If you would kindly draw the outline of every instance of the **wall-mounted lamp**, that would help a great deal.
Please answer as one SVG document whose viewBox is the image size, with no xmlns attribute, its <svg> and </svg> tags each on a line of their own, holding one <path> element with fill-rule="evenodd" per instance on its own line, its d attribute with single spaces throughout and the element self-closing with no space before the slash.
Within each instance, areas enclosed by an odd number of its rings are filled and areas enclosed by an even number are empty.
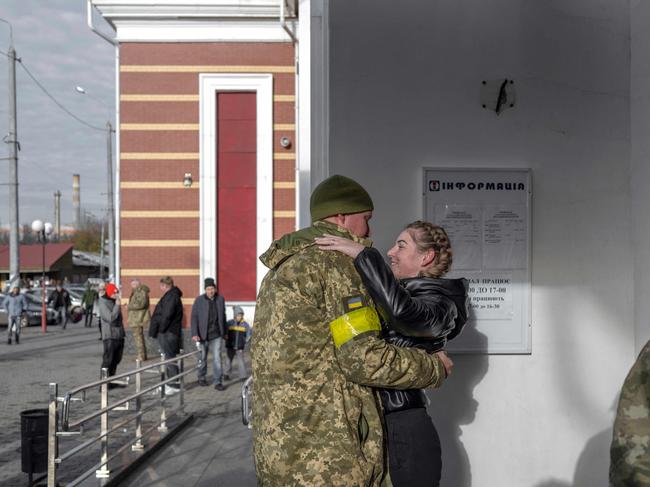
<svg viewBox="0 0 650 487">
<path fill-rule="evenodd" d="M 193 182 L 192 175 L 191 173 L 185 173 L 184 176 L 183 183 L 184 187 L 188 188 L 192 186 Z"/>
<path fill-rule="evenodd" d="M 282 136 L 284 137 L 281 137 L 280 142 L 281 146 L 286 149 L 290 148 L 292 144 L 292 142 L 290 138 L 286 136 Z"/>
</svg>

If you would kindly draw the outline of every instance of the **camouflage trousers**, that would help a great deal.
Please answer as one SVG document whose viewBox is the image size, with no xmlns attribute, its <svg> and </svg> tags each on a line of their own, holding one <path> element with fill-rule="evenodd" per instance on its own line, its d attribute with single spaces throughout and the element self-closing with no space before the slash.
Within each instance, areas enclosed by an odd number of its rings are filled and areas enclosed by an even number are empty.
<svg viewBox="0 0 650 487">
<path fill-rule="evenodd" d="M 132 333 L 135 345 L 137 352 L 137 357 L 142 361 L 147 360 L 147 354 L 146 347 L 143 330 L 143 326 L 131 326 Z"/>
</svg>

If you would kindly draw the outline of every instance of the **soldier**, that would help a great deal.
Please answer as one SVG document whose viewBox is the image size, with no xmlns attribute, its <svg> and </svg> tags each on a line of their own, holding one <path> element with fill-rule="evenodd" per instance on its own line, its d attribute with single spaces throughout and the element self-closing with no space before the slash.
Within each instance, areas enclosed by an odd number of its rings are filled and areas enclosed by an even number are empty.
<svg viewBox="0 0 650 487">
<path fill-rule="evenodd" d="M 88 282 L 84 293 L 82 297 L 82 304 L 84 311 L 84 327 L 91 327 L 92 325 L 93 315 L 95 303 L 98 299 L 98 295 L 97 291 L 93 288 L 90 282 Z"/>
<path fill-rule="evenodd" d="M 132 292 L 128 302 L 128 325 L 131 330 L 137 352 L 137 358 L 143 361 L 147 361 L 147 356 L 146 345 L 144 337 L 143 328 L 149 325 L 151 317 L 149 309 L 150 305 L 149 298 L 150 289 L 145 285 L 140 283 L 139 279 L 132 279 L 131 284 Z"/>
<path fill-rule="evenodd" d="M 613 430 L 613 437 L 610 453 L 611 460 L 610 469 L 610 487 L 650 487 L 650 341 L 648 341 L 630 371 L 625 381 L 622 389 Z"/>
<path fill-rule="evenodd" d="M 337 252 L 323 252 L 315 245 L 313 239 L 326 233 L 344 237 L 370 246 L 368 222 L 372 215 L 373 203 L 367 192 L 357 182 L 342 176 L 332 176 L 320 184 L 311 195 L 310 207 L 313 224 L 308 228 L 289 234 L 274 242 L 260 258 L 270 270 L 263 281 L 257 299 L 251 352 L 255 393 L 252 418 L 254 454 L 259 485 L 283 487 L 313 485 L 373 487 L 390 484 L 387 477 L 382 421 L 378 395 L 372 387 L 421 388 L 440 385 L 446 374 L 447 357 L 444 353 L 430 354 L 417 348 L 399 348 L 378 338 L 381 327 L 377 314 L 350 257 Z"/>
</svg>

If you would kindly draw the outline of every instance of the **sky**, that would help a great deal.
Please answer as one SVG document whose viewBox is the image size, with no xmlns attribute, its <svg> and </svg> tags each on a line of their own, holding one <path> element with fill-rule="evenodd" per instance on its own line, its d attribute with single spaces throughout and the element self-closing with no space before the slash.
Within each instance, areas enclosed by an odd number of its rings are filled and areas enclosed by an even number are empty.
<svg viewBox="0 0 650 487">
<path fill-rule="evenodd" d="M 18 154 L 19 188 L 19 222 L 30 223 L 35 219 L 54 222 L 54 191 L 61 190 L 61 224 L 72 223 L 72 176 L 77 172 L 81 177 L 81 213 L 88 212 L 99 218 L 106 213 L 107 159 L 106 131 L 88 128 L 60 109 L 29 77 L 17 62 L 16 67 L 17 115 L 17 131 L 21 149 Z M 36 79 L 67 109 L 91 125 L 103 128 L 109 120 L 114 124 L 115 88 L 115 52 L 113 46 L 90 30 L 86 23 L 86 0 L 0 0 L 0 18 L 12 23 L 15 52 Z M 0 138 L 7 134 L 9 125 L 8 100 L 8 59 L 5 55 L 10 45 L 9 26 L 0 21 Z M 0 160 L 0 225 L 9 224 L 9 161 Z M 112 33 L 106 24 L 96 12 L 95 21 L 104 32 Z M 9 156 L 9 146 L 0 142 L 0 159 Z M 88 94 L 78 94 L 76 86 L 82 86 Z"/>
</svg>

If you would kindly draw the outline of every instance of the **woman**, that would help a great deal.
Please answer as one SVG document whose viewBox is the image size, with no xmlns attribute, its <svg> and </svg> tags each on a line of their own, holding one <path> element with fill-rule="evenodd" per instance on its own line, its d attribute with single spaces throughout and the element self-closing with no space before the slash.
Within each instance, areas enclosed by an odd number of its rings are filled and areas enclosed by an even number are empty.
<svg viewBox="0 0 650 487">
<path fill-rule="evenodd" d="M 428 222 L 417 221 L 410 224 L 398 236 L 395 244 L 388 252 L 390 268 L 376 249 L 365 247 L 351 240 L 328 235 L 315 239 L 320 249 L 340 251 L 354 258 L 354 263 L 384 322 L 384 338 L 397 346 L 422 348 L 431 353 L 443 349 L 447 341 L 458 335 L 466 322 L 468 310 L 467 283 L 466 279 L 441 279 L 449 271 L 452 261 L 452 253 L 448 237 L 444 229 Z M 426 398 L 422 390 L 380 390 L 386 421 L 390 477 L 395 487 L 439 486 L 441 474 L 441 452 L 438 434 L 426 410 Z"/>
</svg>

